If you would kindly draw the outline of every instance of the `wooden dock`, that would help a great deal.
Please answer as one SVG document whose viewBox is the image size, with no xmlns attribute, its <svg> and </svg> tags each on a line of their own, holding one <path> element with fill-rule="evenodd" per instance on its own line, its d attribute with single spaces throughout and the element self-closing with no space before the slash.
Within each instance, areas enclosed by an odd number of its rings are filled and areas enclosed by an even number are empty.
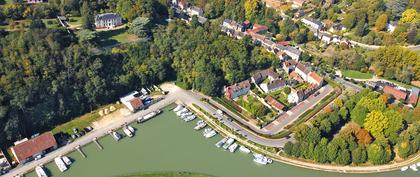
<svg viewBox="0 0 420 177">
<path fill-rule="evenodd" d="M 80 146 L 78 146 L 75 148 L 82 156 L 82 157 L 86 158 L 86 156 L 82 150 L 81 151 Z"/>
<path fill-rule="evenodd" d="M 103 148 L 101 145 L 100 143 L 99 145 L 99 141 L 98 143 L 96 136 L 93 140 L 93 142 L 97 145 L 100 150 L 104 149 Z"/>
</svg>

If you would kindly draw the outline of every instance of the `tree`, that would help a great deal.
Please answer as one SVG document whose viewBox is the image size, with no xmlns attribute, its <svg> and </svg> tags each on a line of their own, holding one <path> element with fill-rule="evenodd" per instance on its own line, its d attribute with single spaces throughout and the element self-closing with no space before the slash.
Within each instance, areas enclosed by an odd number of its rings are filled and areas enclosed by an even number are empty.
<svg viewBox="0 0 420 177">
<path fill-rule="evenodd" d="M 385 29 L 386 26 L 388 21 L 388 16 L 385 14 L 381 14 L 377 19 L 375 25 L 375 26 L 378 31 L 383 31 L 381 30 Z"/>
<path fill-rule="evenodd" d="M 363 126 L 365 121 L 365 119 L 368 113 L 368 109 L 367 108 L 363 106 L 358 105 L 351 111 L 350 116 L 351 114 L 351 120 L 361 126 Z"/>
<path fill-rule="evenodd" d="M 363 125 L 364 125 L 365 129 L 369 131 L 375 138 L 385 137 L 385 130 L 390 127 L 389 122 L 389 118 L 385 116 L 382 112 L 378 111 L 373 111 L 367 115 L 365 121 Z"/>
<path fill-rule="evenodd" d="M 394 110 L 389 110 L 384 113 L 385 117 L 387 117 L 389 121 L 389 126 L 384 130 L 385 136 L 389 138 L 391 142 L 396 143 L 398 137 L 401 129 L 402 129 L 404 125 L 403 123 L 403 119 L 400 113 Z"/>
<path fill-rule="evenodd" d="M 292 155 L 293 153 L 293 146 L 294 146 L 292 142 L 288 141 L 284 146 L 283 151 L 288 155 Z"/>
<path fill-rule="evenodd" d="M 410 144 L 410 141 L 408 140 L 403 140 L 403 141 L 397 144 L 398 156 L 402 158 L 405 158 L 412 154 L 414 151 L 413 152 L 413 148 Z"/>
<path fill-rule="evenodd" d="M 151 26 L 149 18 L 143 17 L 136 17 L 138 18 L 134 19 L 128 30 L 128 33 L 136 35 L 140 37 L 148 38 L 150 35 L 150 30 Z"/>
<path fill-rule="evenodd" d="M 245 0 L 244 8 L 245 10 L 245 15 L 246 19 L 253 19 L 253 18 L 256 14 L 258 11 L 258 1 L 256 0 Z"/>
<path fill-rule="evenodd" d="M 90 1 L 86 0 L 84 0 L 83 3 L 81 11 L 82 19 L 81 18 L 82 23 L 82 27 L 83 29 L 87 29 L 93 31 L 95 30 L 94 17 L 91 6 Z"/>
<path fill-rule="evenodd" d="M 383 164 L 384 164 L 390 161 L 392 153 L 390 148 L 389 145 L 385 145 L 376 141 L 368 147 L 367 151 L 368 157 L 369 162 L 370 162 L 376 165 Z"/>
<path fill-rule="evenodd" d="M 391 14 L 391 19 L 395 19 L 394 20 L 399 18 L 406 8 L 408 4 L 408 0 L 389 0 L 386 5 L 389 10 L 390 10 Z"/>
<path fill-rule="evenodd" d="M 195 15 L 191 17 L 191 22 L 190 23 L 193 28 L 197 28 L 200 24 L 198 20 L 198 16 L 196 15 Z"/>
<path fill-rule="evenodd" d="M 350 13 L 346 15 L 345 14 L 343 21 L 342 19 L 342 23 L 348 30 L 349 28 L 349 30 L 353 28 L 356 22 L 356 17 L 354 13 Z"/>
<path fill-rule="evenodd" d="M 363 145 L 359 145 L 356 149 L 352 150 L 351 154 L 352 162 L 356 164 L 361 164 L 366 162 L 367 160 L 367 154 L 366 149 Z"/>
<path fill-rule="evenodd" d="M 337 157 L 339 149 L 339 147 L 335 141 L 332 141 L 327 145 L 328 159 L 330 162 L 334 162 Z"/>
<path fill-rule="evenodd" d="M 354 31 L 355 35 L 359 36 L 363 36 L 365 35 L 367 30 L 366 27 L 366 23 L 362 20 L 358 22 L 356 26 Z"/>
<path fill-rule="evenodd" d="M 316 162 L 325 163 L 328 161 L 327 149 L 328 141 L 326 138 L 322 138 L 321 140 L 315 148 L 314 151 L 314 156 L 313 158 Z"/>
<path fill-rule="evenodd" d="M 343 150 L 340 150 L 335 161 L 338 164 L 343 165 L 347 165 L 351 163 L 351 160 L 350 151 L 346 149 L 341 149 Z"/>
<path fill-rule="evenodd" d="M 420 14 L 418 13 L 417 13 L 416 9 L 413 8 L 405 10 L 402 14 L 402 16 L 400 20 L 401 23 L 411 23 L 415 21 L 416 20 L 420 19 Z"/>
<path fill-rule="evenodd" d="M 84 29 L 79 31 L 76 33 L 78 40 L 79 38 L 79 43 L 90 42 L 91 42 L 97 37 L 97 33 L 94 31 L 92 31 L 88 29 Z"/>
</svg>

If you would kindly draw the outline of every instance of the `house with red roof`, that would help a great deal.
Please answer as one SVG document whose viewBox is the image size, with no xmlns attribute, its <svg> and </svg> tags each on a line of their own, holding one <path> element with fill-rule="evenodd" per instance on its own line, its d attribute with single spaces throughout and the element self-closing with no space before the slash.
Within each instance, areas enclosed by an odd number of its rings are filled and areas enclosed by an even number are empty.
<svg viewBox="0 0 420 177">
<path fill-rule="evenodd" d="M 323 83 L 324 79 L 316 73 L 315 72 L 311 72 L 308 74 L 308 78 L 307 79 L 309 83 L 314 84 L 317 86 L 321 86 Z"/>
<path fill-rule="evenodd" d="M 47 151 L 52 150 L 57 148 L 57 143 L 52 133 L 53 132 L 47 132 L 40 135 L 29 140 L 26 140 L 15 145 L 15 146 L 11 147 L 11 151 L 14 157 L 18 163 L 24 163 L 31 160 L 37 156 L 42 155 L 47 152 Z"/>
<path fill-rule="evenodd" d="M 277 100 L 270 96 L 267 96 L 265 99 L 265 100 L 270 106 L 278 111 L 283 111 L 285 107 L 282 103 L 278 102 Z"/>
<path fill-rule="evenodd" d="M 121 103 L 125 105 L 131 112 L 136 112 L 134 111 L 140 110 L 145 108 L 145 106 L 143 102 L 139 96 L 140 95 L 139 92 L 135 91 L 132 92 L 120 98 Z"/>
<path fill-rule="evenodd" d="M 225 97 L 228 99 L 234 99 L 240 96 L 244 95 L 248 93 L 251 87 L 249 80 L 246 80 L 241 82 L 227 87 L 226 86 L 224 91 L 225 93 Z"/>
<path fill-rule="evenodd" d="M 406 99 L 407 95 L 407 93 L 398 89 L 395 88 L 387 85 L 387 86 L 384 87 L 383 92 L 391 95 L 397 100 L 399 101 L 404 100 Z"/>
<path fill-rule="evenodd" d="M 418 101 L 420 89 L 416 87 L 413 87 L 412 89 L 408 100 L 409 104 L 410 104 L 414 107 L 416 106 Z"/>
<path fill-rule="evenodd" d="M 298 8 L 303 6 L 306 1 L 307 0 L 293 0 L 292 5 L 293 8 Z"/>
</svg>

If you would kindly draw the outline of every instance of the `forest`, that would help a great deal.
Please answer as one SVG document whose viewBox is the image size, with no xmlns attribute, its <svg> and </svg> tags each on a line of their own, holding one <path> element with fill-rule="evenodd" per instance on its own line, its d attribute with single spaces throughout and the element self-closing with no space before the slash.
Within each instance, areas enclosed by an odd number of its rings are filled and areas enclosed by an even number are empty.
<svg viewBox="0 0 420 177">
<path fill-rule="evenodd" d="M 349 93 L 342 99 L 336 99 L 333 106 L 329 107 L 307 124 L 303 124 L 294 131 L 297 142 L 293 143 L 289 142 L 285 145 L 284 150 L 285 154 L 295 157 L 312 160 L 321 163 L 327 163 L 343 165 L 356 164 L 385 164 L 395 159 L 404 159 L 417 152 L 420 148 L 420 137 L 418 136 L 420 132 L 420 108 L 418 107 L 413 111 L 407 108 L 401 108 L 390 103 L 390 96 L 385 94 L 381 94 L 366 89 L 361 92 L 356 94 Z"/>
<path fill-rule="evenodd" d="M 39 20 L 47 14 L 39 14 L 37 9 L 26 16 L 14 16 L 7 5 L 1 11 L 5 18 L 9 20 L 25 19 L 31 21 L 26 30 L 8 31 L 1 30 L 0 49 L 0 124 L 4 125 L 0 132 L 0 145 L 5 148 L 15 141 L 33 134 L 49 130 L 55 126 L 90 111 L 104 104 L 116 101 L 119 97 L 128 92 L 152 84 L 156 84 L 170 80 L 185 88 L 193 88 L 212 96 L 220 95 L 224 85 L 241 81 L 246 78 L 251 71 L 268 67 L 277 61 L 275 56 L 259 47 L 255 47 L 249 37 L 239 41 L 220 34 L 221 18 L 202 26 L 196 25 L 189 25 L 179 20 L 174 20 L 166 26 L 156 22 L 161 18 L 162 12 L 155 10 L 163 7 L 167 10 L 166 5 L 154 0 L 123 1 L 134 2 L 134 6 L 139 6 L 142 11 L 137 11 L 127 15 L 126 20 L 133 22 L 129 31 L 145 39 L 137 43 L 123 47 L 104 51 L 98 48 L 93 38 L 85 38 L 79 33 L 69 34 L 63 29 L 49 29 Z M 83 15 L 83 28 L 91 26 L 93 12 L 102 11 L 125 11 L 124 7 L 130 6 L 119 1 L 110 1 L 107 5 L 84 2 L 60 5 L 56 9 L 53 0 L 43 6 L 54 9 L 53 13 L 60 13 L 60 9 L 66 12 Z M 225 6 L 224 14 L 232 14 L 231 7 Z M 269 17 L 254 15 L 257 20 Z M 26 6 L 21 4 L 12 4 L 18 8 Z M 242 7 L 232 3 L 236 9 Z M 80 12 L 75 11 L 81 6 Z M 36 6 L 29 9 L 40 8 Z"/>
</svg>

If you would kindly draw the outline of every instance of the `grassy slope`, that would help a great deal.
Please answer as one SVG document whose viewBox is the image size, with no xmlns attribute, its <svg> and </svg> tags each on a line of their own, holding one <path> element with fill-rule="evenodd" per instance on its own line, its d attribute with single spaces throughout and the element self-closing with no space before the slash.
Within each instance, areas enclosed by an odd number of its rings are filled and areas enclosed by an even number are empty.
<svg viewBox="0 0 420 177">
<path fill-rule="evenodd" d="M 372 74 L 368 73 L 363 73 L 358 71 L 350 70 L 343 70 L 342 72 L 343 76 L 352 78 L 357 79 L 370 79 L 374 76 Z"/>
<path fill-rule="evenodd" d="M 102 31 L 98 32 L 98 41 L 97 41 L 100 46 L 104 46 L 113 45 L 119 43 L 123 43 L 130 42 L 134 41 L 138 39 L 137 36 L 129 34 L 128 34 L 126 29 L 118 29 L 116 30 Z"/>
</svg>

